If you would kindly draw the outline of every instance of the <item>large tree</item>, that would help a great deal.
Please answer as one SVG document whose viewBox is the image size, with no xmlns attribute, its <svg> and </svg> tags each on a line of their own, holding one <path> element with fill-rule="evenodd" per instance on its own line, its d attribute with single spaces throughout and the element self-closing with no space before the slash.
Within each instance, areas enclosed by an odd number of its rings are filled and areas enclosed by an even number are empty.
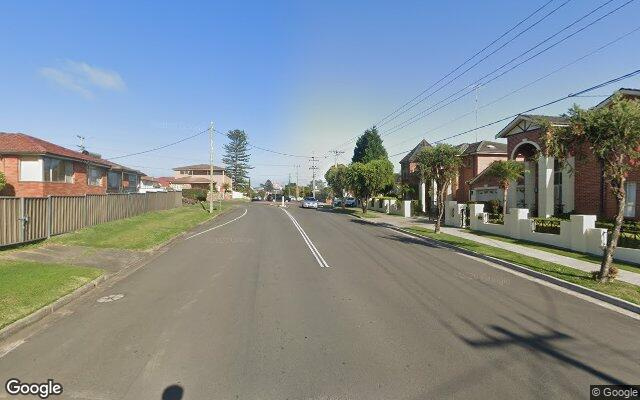
<svg viewBox="0 0 640 400">
<path fill-rule="evenodd" d="M 608 282 L 612 277 L 610 273 L 612 261 L 623 223 L 626 198 L 625 184 L 628 173 L 640 164 L 640 101 L 623 98 L 619 93 L 608 106 L 590 109 L 583 109 L 576 105 L 568 111 L 568 115 L 570 123 L 568 127 L 556 127 L 546 124 L 545 145 L 544 151 L 549 155 L 555 156 L 559 161 L 564 162 L 571 156 L 575 156 L 576 162 L 580 162 L 587 157 L 594 157 L 603 167 L 603 177 L 615 199 L 617 204 L 614 228 L 609 242 L 606 247 L 597 277 L 600 282 Z"/>
<path fill-rule="evenodd" d="M 268 179 L 262 186 L 265 191 L 270 193 L 274 191 L 274 186 L 271 180 Z"/>
<path fill-rule="evenodd" d="M 452 182 L 457 176 L 460 167 L 462 163 L 459 150 L 454 146 L 447 144 L 439 144 L 435 146 L 423 148 L 418 154 L 416 158 L 418 171 L 424 180 L 428 182 L 433 180 L 436 185 L 437 215 L 435 225 L 435 233 L 440 233 L 441 222 L 444 212 L 444 201 L 448 189 Z"/>
<path fill-rule="evenodd" d="M 347 189 L 349 184 L 348 177 L 348 167 L 342 164 L 337 165 L 333 166 L 325 173 L 325 179 L 327 183 L 331 188 L 335 196 L 342 198 L 342 208 L 345 208 L 344 194 Z"/>
<path fill-rule="evenodd" d="M 352 159 L 352 162 L 367 163 L 374 160 L 383 159 L 388 159 L 388 154 L 382 143 L 382 140 L 377 129 L 374 125 L 371 129 L 367 129 L 357 140 Z"/>
<path fill-rule="evenodd" d="M 245 189 L 248 182 L 248 171 L 252 168 L 249 164 L 250 156 L 248 152 L 248 142 L 246 133 L 242 130 L 235 129 L 228 132 L 226 137 L 229 139 L 229 143 L 225 144 L 224 147 L 225 153 L 222 160 L 225 165 L 225 169 L 228 175 L 232 178 L 234 186 L 238 189 Z"/>
<path fill-rule="evenodd" d="M 354 162 L 348 168 L 348 179 L 350 188 L 361 201 L 362 212 L 367 213 L 368 202 L 372 196 L 380 193 L 389 185 L 393 183 L 393 166 L 389 160 L 385 159 L 379 159 L 364 163 Z"/>
<path fill-rule="evenodd" d="M 498 181 L 499 186 L 503 191 L 503 222 L 506 217 L 508 204 L 507 203 L 507 193 L 510 186 L 511 182 L 515 182 L 523 176 L 524 170 L 524 163 L 514 160 L 506 160 L 502 161 L 494 161 L 487 169 L 488 176 L 495 177 Z"/>
</svg>

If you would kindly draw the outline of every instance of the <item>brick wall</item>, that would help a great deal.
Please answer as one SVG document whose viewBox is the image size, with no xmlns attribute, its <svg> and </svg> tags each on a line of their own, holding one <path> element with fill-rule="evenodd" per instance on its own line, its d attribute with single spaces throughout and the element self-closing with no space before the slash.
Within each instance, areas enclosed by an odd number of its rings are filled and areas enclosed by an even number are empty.
<svg viewBox="0 0 640 400">
<path fill-rule="evenodd" d="M 593 214 L 600 215 L 601 210 L 603 218 L 613 219 L 617 211 L 617 206 L 615 197 L 613 196 L 609 182 L 604 182 L 604 197 L 600 193 L 603 179 L 603 174 L 600 166 L 596 158 L 590 152 L 584 152 L 583 157 L 577 159 L 575 163 L 575 212 L 579 214 Z M 627 177 L 627 181 L 636 182 L 636 210 L 634 219 L 640 220 L 640 209 L 638 203 L 638 199 L 640 199 L 640 168 L 634 168 Z M 604 204 L 601 208 L 601 198 L 604 198 Z"/>
<path fill-rule="evenodd" d="M 544 145 L 540 137 L 542 130 L 538 129 L 529 131 L 513 135 L 507 137 L 507 155 L 510 157 L 514 149 L 524 140 L 526 140 L 537 143 L 544 150 Z"/>
<path fill-rule="evenodd" d="M 81 162 L 73 162 L 73 183 L 51 182 L 19 182 L 19 158 L 15 156 L 3 156 L 0 160 L 0 171 L 4 172 L 7 182 L 7 186 L 0 194 L 5 196 L 28 197 L 42 197 L 50 195 L 67 195 L 106 194 L 106 174 L 103 178 L 100 186 L 88 185 L 87 176 L 87 169 L 85 164 Z"/>
<path fill-rule="evenodd" d="M 458 175 L 457 192 L 456 190 L 455 200 L 461 204 L 470 200 L 470 186 L 466 183 L 477 176 L 485 170 L 493 161 L 506 160 L 507 156 L 493 155 L 473 154 L 463 157 L 463 166 L 460 170 Z"/>
</svg>

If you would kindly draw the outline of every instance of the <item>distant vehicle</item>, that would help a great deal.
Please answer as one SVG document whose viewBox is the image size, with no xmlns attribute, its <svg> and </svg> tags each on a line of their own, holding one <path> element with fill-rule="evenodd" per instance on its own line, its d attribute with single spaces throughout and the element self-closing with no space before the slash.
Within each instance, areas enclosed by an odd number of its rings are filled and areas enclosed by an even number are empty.
<svg viewBox="0 0 640 400">
<path fill-rule="evenodd" d="M 276 194 L 275 198 L 276 202 L 282 202 L 282 199 L 283 195 L 281 194 Z M 286 195 L 284 196 L 284 200 L 285 202 L 289 202 L 291 201 L 291 197 Z"/>
<path fill-rule="evenodd" d="M 316 198 L 312 197 L 308 197 L 304 198 L 301 204 L 301 207 L 304 208 L 313 208 L 318 209 L 318 201 Z"/>
<path fill-rule="evenodd" d="M 268 194 L 270 195 L 267 195 L 265 200 L 270 202 L 274 200 L 274 196 L 272 194 Z"/>
<path fill-rule="evenodd" d="M 348 207 L 355 207 L 357 206 L 357 202 L 355 198 L 351 197 L 347 197 L 345 200 L 345 206 Z"/>
<path fill-rule="evenodd" d="M 251 201 L 260 201 L 263 199 L 259 196 L 253 196 L 251 199 Z"/>
<path fill-rule="evenodd" d="M 342 202 L 342 199 L 337 197 L 334 197 L 333 201 L 333 205 L 334 207 L 338 207 L 341 206 Z"/>
</svg>

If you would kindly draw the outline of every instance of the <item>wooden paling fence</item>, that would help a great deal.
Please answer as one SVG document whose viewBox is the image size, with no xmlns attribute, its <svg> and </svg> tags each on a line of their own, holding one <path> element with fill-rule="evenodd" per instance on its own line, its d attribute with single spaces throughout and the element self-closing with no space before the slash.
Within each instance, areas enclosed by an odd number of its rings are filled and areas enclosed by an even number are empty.
<svg viewBox="0 0 640 400">
<path fill-rule="evenodd" d="M 171 209 L 182 205 L 182 192 L 157 192 L 140 194 L 112 194 L 102 195 L 31 197 L 20 198 L 12 197 L 0 197 L 0 247 L 38 240 L 102 223 L 134 216 L 145 212 Z"/>
</svg>

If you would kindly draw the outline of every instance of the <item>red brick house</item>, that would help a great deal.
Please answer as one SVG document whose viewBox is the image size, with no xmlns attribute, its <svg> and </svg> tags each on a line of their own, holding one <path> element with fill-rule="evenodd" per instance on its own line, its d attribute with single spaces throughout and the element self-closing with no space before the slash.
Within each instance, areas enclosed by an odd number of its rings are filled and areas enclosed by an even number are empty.
<svg viewBox="0 0 640 400">
<path fill-rule="evenodd" d="M 485 193 L 485 191 L 492 191 L 497 188 L 497 180 L 485 178 L 482 182 L 478 182 L 475 187 L 471 185 L 486 169 L 492 162 L 507 159 L 507 145 L 503 143 L 488 141 L 481 141 L 473 143 L 460 145 L 462 161 L 462 166 L 458 174 L 457 184 L 454 185 L 453 195 L 453 199 L 460 203 L 464 203 L 472 200 L 472 195 L 472 190 L 482 191 L 483 193 L 473 193 L 479 195 L 478 197 L 474 196 L 473 200 L 478 201 L 485 201 L 495 198 L 484 194 L 490 195 L 495 193 Z"/>
<path fill-rule="evenodd" d="M 523 185 L 511 185 L 509 196 L 510 203 L 529 208 L 534 216 L 549 216 L 554 214 L 571 212 L 581 214 L 589 214 L 604 218 L 613 218 L 615 214 L 616 201 L 603 177 L 602 167 L 592 154 L 576 160 L 573 156 L 567 161 L 572 167 L 560 165 L 553 157 L 537 156 L 544 153 L 543 130 L 538 124 L 540 119 L 546 120 L 553 125 L 565 127 L 568 123 L 566 118 L 558 116 L 520 115 L 513 120 L 495 136 L 507 139 L 507 152 L 510 159 L 522 160 L 525 164 L 525 173 Z M 640 219 L 640 212 L 636 200 L 638 195 L 640 176 L 640 168 L 635 168 L 629 175 L 626 185 L 627 197 L 625 216 L 631 219 Z M 619 93 L 628 98 L 640 99 L 640 90 L 623 88 L 613 94 Z M 595 107 L 606 107 L 612 101 L 612 95 Z"/>
<path fill-rule="evenodd" d="M 86 152 L 77 152 L 22 133 L 0 133 L 0 172 L 4 173 L 7 183 L 0 195 L 5 196 L 28 197 L 41 197 L 51 195 L 70 195 L 103 194 L 107 192 L 137 191 L 137 179 L 128 177 L 143 175 L 138 171 L 132 170 Z M 117 186 L 107 179 L 118 174 L 122 178 L 126 173 L 127 177 L 127 185 L 121 185 L 123 178 Z M 111 190 L 107 189 L 110 183 Z"/>
</svg>

